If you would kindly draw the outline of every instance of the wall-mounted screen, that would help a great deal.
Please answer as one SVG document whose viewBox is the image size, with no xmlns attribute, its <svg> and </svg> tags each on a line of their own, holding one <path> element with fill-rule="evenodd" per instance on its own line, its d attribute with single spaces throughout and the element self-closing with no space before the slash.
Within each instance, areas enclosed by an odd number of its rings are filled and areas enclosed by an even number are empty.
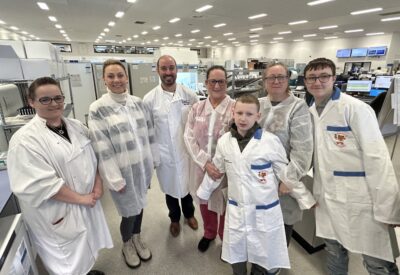
<svg viewBox="0 0 400 275">
<path fill-rule="evenodd" d="M 351 51 L 351 57 L 363 57 L 367 56 L 367 54 L 368 48 L 353 48 Z"/>
<path fill-rule="evenodd" d="M 347 92 L 367 92 L 369 93 L 372 87 L 372 81 L 362 80 L 350 80 L 347 82 L 346 91 Z"/>
<path fill-rule="evenodd" d="M 380 47 L 372 47 L 368 48 L 368 50 L 367 55 L 370 56 L 382 56 L 386 55 L 387 49 L 387 47 L 386 46 L 382 46 Z"/>
<path fill-rule="evenodd" d="M 339 58 L 347 58 L 351 56 L 351 49 L 339 49 L 338 51 L 337 49 L 336 57 Z"/>
</svg>

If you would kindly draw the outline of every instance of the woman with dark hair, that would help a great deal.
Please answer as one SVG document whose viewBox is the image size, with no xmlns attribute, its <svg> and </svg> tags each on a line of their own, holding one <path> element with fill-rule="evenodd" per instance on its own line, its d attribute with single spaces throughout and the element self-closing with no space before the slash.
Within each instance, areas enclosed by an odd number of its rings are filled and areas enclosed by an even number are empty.
<svg viewBox="0 0 400 275">
<path fill-rule="evenodd" d="M 29 103 L 36 111 L 36 116 L 26 125 L 14 134 L 10 142 L 8 154 L 8 170 L 10 178 L 11 189 L 18 198 L 24 218 L 32 237 L 33 243 L 46 268 L 50 274 L 85 274 L 100 275 L 105 273 L 99 271 L 91 270 L 101 248 L 112 248 L 112 241 L 99 199 L 103 193 L 102 181 L 97 171 L 97 161 L 89 139 L 88 129 L 79 121 L 63 117 L 64 103 L 64 97 L 57 81 L 49 77 L 37 78 L 30 86 L 28 98 Z"/>
<path fill-rule="evenodd" d="M 214 154 L 218 138 L 224 134 L 227 130 L 229 121 L 231 118 L 231 112 L 234 102 L 226 93 L 227 83 L 227 77 L 225 69 L 221 66 L 212 66 L 207 72 L 205 81 L 208 91 L 208 98 L 193 105 L 188 117 L 185 129 L 184 138 L 185 143 L 192 160 L 193 169 L 191 169 L 190 192 L 196 200 L 195 193 L 202 181 L 205 173 L 214 179 L 222 178 L 222 174 L 218 170 L 212 163 L 211 160 Z M 211 241 L 214 240 L 218 233 L 221 239 L 223 238 L 224 220 L 224 216 L 226 201 L 224 197 L 223 192 L 225 185 L 222 184 L 218 189 L 214 191 L 209 201 L 196 199 L 199 203 L 204 226 L 204 235 L 198 244 L 198 248 L 201 252 L 205 252 L 208 248 Z"/>
</svg>

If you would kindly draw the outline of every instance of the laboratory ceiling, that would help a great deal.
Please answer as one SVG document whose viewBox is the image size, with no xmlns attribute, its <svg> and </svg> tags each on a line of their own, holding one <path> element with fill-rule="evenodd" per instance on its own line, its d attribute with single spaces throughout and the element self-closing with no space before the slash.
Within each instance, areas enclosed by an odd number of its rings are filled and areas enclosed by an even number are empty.
<svg viewBox="0 0 400 275">
<path fill-rule="evenodd" d="M 386 18 L 400 17 L 400 0 L 338 0 L 312 6 L 308 5 L 311 0 L 169 0 L 138 0 L 134 3 L 130 3 L 125 0 L 43 0 L 50 10 L 41 10 L 35 0 L 0 0 L 0 39 L 14 39 L 18 38 L 35 40 L 92 42 L 103 43 L 120 43 L 134 45 L 144 44 L 158 46 L 162 45 L 225 46 L 238 44 L 281 42 L 290 42 L 294 40 L 316 40 L 331 37 L 347 38 L 377 33 L 391 33 L 400 30 L 400 20 L 392 21 L 380 21 Z M 351 15 L 351 11 L 380 8 L 382 9 L 374 12 L 356 15 Z M 201 12 L 194 11 L 206 5 L 212 5 L 211 9 Z M 257 19 L 250 20 L 248 17 L 260 14 L 268 14 Z M 125 14 L 120 18 L 114 17 L 119 10 Z M 306 23 L 289 25 L 289 23 L 307 20 Z M 363 29 L 363 31 L 346 33 L 345 31 Z M 168 21 L 177 18 L 181 19 L 173 24 Z M 54 16 L 57 22 L 50 21 L 49 16 Z M 318 29 L 327 26 L 338 26 L 324 29 Z M 114 22 L 115 26 L 108 26 L 110 21 Z"/>
</svg>

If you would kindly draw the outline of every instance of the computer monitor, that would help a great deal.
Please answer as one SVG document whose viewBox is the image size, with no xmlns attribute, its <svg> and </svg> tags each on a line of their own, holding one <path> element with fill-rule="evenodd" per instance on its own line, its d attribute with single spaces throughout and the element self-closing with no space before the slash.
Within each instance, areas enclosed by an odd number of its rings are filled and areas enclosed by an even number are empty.
<svg viewBox="0 0 400 275">
<path fill-rule="evenodd" d="M 392 76 L 377 76 L 375 80 L 375 88 L 379 88 L 388 89 L 390 88 L 391 82 L 393 78 Z"/>
<path fill-rule="evenodd" d="M 305 86 L 304 81 L 304 77 L 303 75 L 299 75 L 296 82 L 296 86 Z"/>
<path fill-rule="evenodd" d="M 336 57 L 341 58 L 347 58 L 351 56 L 351 49 L 339 49 L 338 51 L 337 49 Z"/>
<path fill-rule="evenodd" d="M 351 55 L 351 57 L 363 57 L 367 56 L 367 54 L 368 48 L 352 48 Z"/>
<path fill-rule="evenodd" d="M 198 80 L 198 76 L 197 71 L 192 71 L 194 72 L 178 72 L 176 82 L 177 83 L 181 84 L 193 90 L 193 91 L 197 91 L 198 87 L 197 86 Z"/>
<path fill-rule="evenodd" d="M 387 48 L 386 46 L 383 46 L 379 47 L 372 47 L 368 48 L 367 56 L 384 56 L 386 54 Z"/>
<path fill-rule="evenodd" d="M 369 93 L 372 87 L 372 81 L 366 80 L 350 80 L 347 82 L 346 91 L 347 92 L 354 92 Z"/>
</svg>

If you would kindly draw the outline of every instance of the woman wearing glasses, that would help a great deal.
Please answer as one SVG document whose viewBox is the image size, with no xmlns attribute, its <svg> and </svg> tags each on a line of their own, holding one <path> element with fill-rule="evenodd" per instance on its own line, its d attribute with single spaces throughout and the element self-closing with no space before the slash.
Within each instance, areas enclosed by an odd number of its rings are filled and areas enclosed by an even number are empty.
<svg viewBox="0 0 400 275">
<path fill-rule="evenodd" d="M 190 111 L 185 129 L 184 138 L 185 143 L 192 160 L 193 169 L 191 169 L 190 191 L 194 198 L 197 198 L 196 192 L 206 172 L 215 181 L 223 176 L 213 164 L 211 161 L 214 155 L 217 141 L 226 131 L 231 117 L 231 111 L 235 101 L 226 95 L 227 81 L 227 76 L 224 67 L 220 66 L 213 66 L 208 69 L 205 82 L 208 92 L 208 98 L 195 104 Z M 215 239 L 218 233 L 221 239 L 223 238 L 225 202 L 223 191 L 227 184 L 222 184 L 213 193 L 208 202 L 197 199 L 199 204 L 204 226 L 204 234 L 198 245 L 198 249 L 203 253 L 207 250 L 211 241 Z"/>
<path fill-rule="evenodd" d="M 47 77 L 37 79 L 29 86 L 28 102 L 36 111 L 36 116 L 26 125 L 14 134 L 10 142 L 8 154 L 8 167 L 11 189 L 18 198 L 24 218 L 32 237 L 33 243 L 45 266 L 50 274 L 86 274 L 99 275 L 105 273 L 98 271 L 90 270 L 94 264 L 99 250 L 106 247 L 111 249 L 112 241 L 99 200 L 103 193 L 102 183 L 97 170 L 97 161 L 88 136 L 88 130 L 78 120 L 63 118 L 64 102 L 64 97 L 58 84 L 54 79 Z"/>
<path fill-rule="evenodd" d="M 294 96 L 290 91 L 288 82 L 289 74 L 288 68 L 283 63 L 271 63 L 264 71 L 264 85 L 268 96 L 260 98 L 260 106 L 261 118 L 259 124 L 267 130 L 277 135 L 285 148 L 289 162 L 285 170 L 278 177 L 280 181 L 279 189 L 281 206 L 284 218 L 287 244 L 289 244 L 294 224 L 302 219 L 302 209 L 307 209 L 316 204 L 311 194 L 300 180 L 305 176 L 311 165 L 313 150 L 312 123 L 310 114 L 305 101 Z"/>
</svg>

